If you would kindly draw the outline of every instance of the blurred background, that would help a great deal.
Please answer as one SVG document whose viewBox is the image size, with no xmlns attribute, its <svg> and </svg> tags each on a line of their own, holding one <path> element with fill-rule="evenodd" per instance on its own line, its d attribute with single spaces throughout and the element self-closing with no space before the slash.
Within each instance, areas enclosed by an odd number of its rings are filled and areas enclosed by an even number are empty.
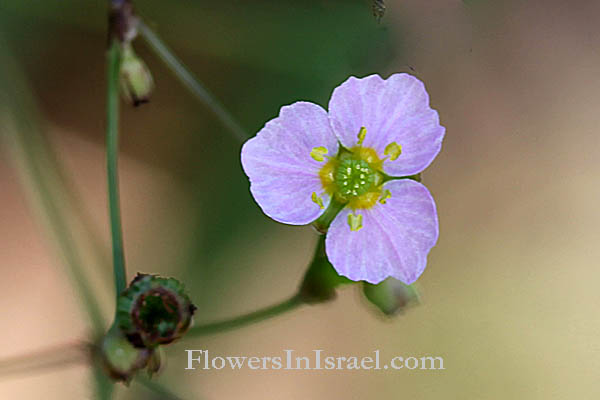
<svg viewBox="0 0 600 400">
<path fill-rule="evenodd" d="M 335 302 L 303 308 L 282 317 L 236 331 L 184 341 L 166 348 L 168 364 L 158 381 L 187 399 L 441 399 L 600 399 L 600 289 L 599 135 L 600 117 L 600 2 L 545 0 L 518 1 L 387 0 L 387 13 L 379 25 L 372 15 L 369 0 L 140 1 L 135 2 L 140 13 L 252 135 L 285 104 L 304 99 L 326 106 L 332 90 L 350 75 L 412 73 L 424 81 L 447 132 L 442 152 L 423 176 L 438 205 L 441 235 L 419 284 L 422 304 L 393 319 L 383 319 L 362 299 L 356 286 L 343 289 Z M 22 113 L 44 136 L 26 135 L 24 154 L 15 140 L 1 140 L 0 177 L 0 360 L 84 339 L 91 332 L 69 278 L 54 224 L 40 212 L 40 195 L 33 187 L 22 159 L 37 159 L 46 175 L 46 187 L 66 221 L 70 242 L 81 254 L 75 262 L 90 276 L 108 321 L 113 308 L 104 153 L 106 1 L 47 0 L 40 2 L 4 0 L 0 3 L 0 58 L 14 62 L 14 72 L 0 77 L 0 92 L 20 80 L 30 86 L 32 105 L 15 111 L 8 100 L 0 105 L 0 114 Z M 235 316 L 282 300 L 297 290 L 317 239 L 311 228 L 279 225 L 263 215 L 251 196 L 239 160 L 240 145 L 209 111 L 192 97 L 140 40 L 134 45 L 152 71 L 157 85 L 150 103 L 135 109 L 123 104 L 122 124 L 121 185 L 126 253 L 130 278 L 138 271 L 172 275 L 184 280 L 198 309 L 197 323 Z M 378 348 L 387 357 L 436 355 L 445 358 L 444 371 L 231 371 L 185 371 L 185 349 L 207 349 L 213 355 L 275 356 L 287 348 L 306 353 L 318 348 L 335 355 L 366 355 Z M 80 364 L 0 376 L 0 399 L 92 399 L 91 368 Z M 120 399 L 161 399 L 136 384 L 118 389 Z M 4 118 L 0 131 L 5 138 L 17 134 Z M 62 174 L 49 174 L 49 165 L 61 164 Z"/>
</svg>

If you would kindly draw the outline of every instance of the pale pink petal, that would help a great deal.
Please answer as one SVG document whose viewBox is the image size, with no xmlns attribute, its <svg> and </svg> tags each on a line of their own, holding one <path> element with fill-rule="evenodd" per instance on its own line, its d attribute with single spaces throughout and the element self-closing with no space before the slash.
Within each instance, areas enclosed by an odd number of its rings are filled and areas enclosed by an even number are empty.
<svg viewBox="0 0 600 400">
<path fill-rule="evenodd" d="M 385 204 L 377 204 L 370 209 L 353 211 L 349 209 L 342 210 L 334 220 L 329 229 L 326 239 L 326 252 L 329 260 L 339 274 L 355 281 L 363 280 L 372 283 L 378 283 L 391 276 L 407 284 L 413 283 L 423 272 L 427 263 L 427 255 L 438 239 L 438 222 L 435 203 L 427 188 L 420 183 L 407 179 L 390 181 L 384 185 L 384 189 L 390 190 L 391 196 Z M 352 232 L 346 218 L 351 213 L 363 215 L 362 228 Z"/>
<path fill-rule="evenodd" d="M 325 163 L 316 161 L 309 155 L 314 147 L 325 147 L 331 156 L 336 156 L 338 149 L 338 142 L 330 127 L 326 111 L 316 104 L 305 102 L 298 102 L 282 108 L 278 117 L 268 122 L 256 136 L 245 143 L 242 149 L 241 160 L 243 168 L 251 183 L 250 189 L 253 196 L 265 214 L 279 222 L 295 225 L 307 224 L 318 218 L 329 204 L 330 198 L 323 190 L 318 173 Z M 322 197 L 324 209 L 318 206 L 311 198 L 313 192 Z"/>
<path fill-rule="evenodd" d="M 399 158 L 393 161 L 389 160 L 384 163 L 384 171 L 389 175 L 398 177 L 412 175 L 423 171 L 433 160 L 440 151 L 445 130 L 440 124 L 437 112 L 430 107 L 428 95 L 422 82 L 413 76 L 406 74 L 395 74 L 384 80 L 378 75 L 373 75 L 362 78 L 351 77 L 334 90 L 329 105 L 329 114 L 333 130 L 345 148 L 351 148 L 357 144 L 357 135 L 362 126 L 368 130 L 362 146 L 374 148 L 382 158 L 386 147 L 390 143 L 395 142 L 403 148 Z"/>
</svg>

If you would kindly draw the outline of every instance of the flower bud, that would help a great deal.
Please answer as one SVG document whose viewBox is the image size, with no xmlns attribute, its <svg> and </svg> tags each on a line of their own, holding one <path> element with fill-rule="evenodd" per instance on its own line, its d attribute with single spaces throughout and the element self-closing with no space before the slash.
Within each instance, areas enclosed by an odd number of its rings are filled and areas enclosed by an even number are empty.
<svg viewBox="0 0 600 400">
<path fill-rule="evenodd" d="M 137 56 L 134 51 L 131 44 L 127 42 L 122 47 L 122 56 L 120 70 L 120 81 L 122 93 L 127 100 L 135 106 L 138 106 L 149 101 L 150 95 L 154 87 L 154 82 L 151 74 L 147 66 L 142 59 Z"/>
<path fill-rule="evenodd" d="M 353 283 L 350 280 L 339 275 L 328 260 L 325 251 L 325 236 L 321 236 L 311 265 L 305 275 L 300 288 L 300 293 L 304 302 L 309 303 L 318 303 L 333 300 L 336 296 L 336 289 L 340 284 Z"/>
<path fill-rule="evenodd" d="M 386 315 L 391 316 L 402 313 L 408 308 L 418 304 L 418 292 L 413 286 L 407 285 L 400 281 L 393 278 L 389 278 L 378 284 L 374 285 L 365 282 L 363 286 L 363 292 L 367 300 L 378 308 L 382 312 Z"/>
<path fill-rule="evenodd" d="M 128 383 L 138 371 L 146 367 L 153 357 L 154 351 L 151 349 L 134 347 L 119 329 L 111 329 L 103 338 L 100 346 L 102 363 L 104 368 L 110 377 L 116 380 Z M 153 371 L 158 368 L 153 364 L 152 369 Z M 156 363 L 155 359 L 152 363 Z"/>
</svg>

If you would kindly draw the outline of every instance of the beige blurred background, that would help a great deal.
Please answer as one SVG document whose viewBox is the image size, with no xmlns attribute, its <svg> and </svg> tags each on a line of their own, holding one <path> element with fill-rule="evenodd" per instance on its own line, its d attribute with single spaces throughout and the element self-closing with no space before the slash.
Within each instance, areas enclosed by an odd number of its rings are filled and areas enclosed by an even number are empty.
<svg viewBox="0 0 600 400">
<path fill-rule="evenodd" d="M 160 380 L 185 398 L 194 399 L 595 399 L 600 398 L 600 289 L 600 229 L 599 141 L 600 111 L 600 2 L 547 0 L 480 2 L 391 0 L 381 26 L 402 49 L 379 73 L 385 75 L 399 71 L 411 72 L 424 80 L 447 133 L 442 152 L 423 177 L 438 205 L 441 235 L 419 284 L 423 304 L 390 321 L 377 317 L 352 287 L 342 291 L 334 303 L 303 308 L 283 317 L 233 332 L 181 342 L 167 349 L 168 364 Z M 126 245 L 130 274 L 143 270 L 204 280 L 174 263 L 184 249 L 202 240 L 202 232 L 193 229 L 188 213 L 210 214 L 214 203 L 199 200 L 191 187 L 201 175 L 201 192 L 216 190 L 209 166 L 189 173 L 177 153 L 187 143 L 176 135 L 188 129 L 207 137 L 194 148 L 198 160 L 215 149 L 232 148 L 223 157 L 238 170 L 235 143 L 213 137 L 224 134 L 206 111 L 189 97 L 156 61 L 148 61 L 158 80 L 155 107 L 125 112 L 121 181 Z M 14 165 L 3 153 L 0 162 L 0 322 L 2 329 L 0 359 L 85 338 L 87 326 L 53 243 L 31 207 Z M 20 54 L 39 101 L 49 137 L 82 199 L 105 248 L 108 244 L 102 127 L 102 58 L 88 70 L 75 59 L 70 68 L 80 72 L 78 80 L 57 81 L 65 72 L 52 64 L 52 55 L 72 56 L 90 40 L 99 48 L 103 33 L 83 31 L 60 46 L 47 48 L 43 66 Z M 251 203 L 254 215 L 249 225 L 228 239 L 225 250 L 211 258 L 210 267 L 237 278 L 220 286 L 221 279 L 209 274 L 195 299 L 200 309 L 197 321 L 208 321 L 249 311 L 275 302 L 294 292 L 317 240 L 311 229 L 279 225 L 259 215 L 258 207 Z M 438 355 L 445 359 L 445 371 L 185 371 L 184 349 L 208 349 L 212 355 L 274 355 L 288 348 L 307 353 L 316 348 L 340 355 L 365 355 L 378 348 L 385 356 Z M 0 399 L 85 399 L 91 397 L 90 371 L 84 364 L 37 373 L 0 376 Z M 285 81 L 286 72 L 274 72 L 272 80 L 239 79 L 242 102 L 262 96 L 261 86 Z M 180 53 L 201 76 L 211 73 L 211 55 L 179 43 Z M 295 100 L 293 91 L 272 101 L 264 114 L 244 120 L 251 131 L 276 114 L 278 106 Z M 109 265 L 104 272 L 88 267 L 104 294 L 103 303 L 108 318 L 111 307 Z M 146 391 L 119 389 L 120 398 L 150 398 Z M 209 83 L 227 100 L 231 94 L 219 76 Z M 323 98 L 343 79 L 322 83 Z M 374 24 L 366 4 L 360 4 L 368 24 Z M 242 171 L 234 171 L 238 183 L 244 186 Z M 9 7 L 20 19 L 29 15 Z M 335 13 L 333 5 L 319 5 L 329 12 Z M 82 28 L 68 26 L 65 35 Z M 247 229 L 258 232 L 251 240 Z"/>
</svg>

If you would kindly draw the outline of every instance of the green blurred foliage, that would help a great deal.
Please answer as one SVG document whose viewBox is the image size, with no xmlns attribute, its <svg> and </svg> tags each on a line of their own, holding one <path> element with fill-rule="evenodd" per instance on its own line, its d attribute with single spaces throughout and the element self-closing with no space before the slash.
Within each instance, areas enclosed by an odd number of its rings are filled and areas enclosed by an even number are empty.
<svg viewBox="0 0 600 400">
<path fill-rule="evenodd" d="M 357 0 L 306 1 L 278 0 L 200 2 L 191 0 L 165 1 L 150 0 L 136 2 L 138 13 L 153 27 L 205 84 L 240 121 L 251 137 L 267 122 L 277 115 L 281 106 L 305 99 L 326 106 L 332 90 L 349 76 L 385 72 L 387 64 L 398 55 L 400 44 L 390 42 L 389 27 L 372 17 L 369 1 Z M 263 215 L 249 193 L 249 183 L 242 171 L 239 159 L 240 145 L 210 112 L 185 91 L 141 41 L 135 41 L 136 51 L 151 69 L 157 86 L 150 103 L 134 110 L 123 103 L 122 150 L 124 154 L 165 170 L 183 183 L 185 191 L 196 206 L 186 211 L 184 224 L 190 227 L 171 266 L 153 265 L 152 248 L 148 248 L 146 260 L 129 260 L 129 274 L 139 271 L 158 273 L 175 271 L 190 289 L 194 302 L 199 305 L 198 320 L 215 318 L 224 304 L 244 301 L 226 294 L 250 276 L 258 277 L 273 270 L 271 266 L 255 266 L 254 271 L 244 271 L 235 265 L 219 265 L 223 255 L 236 250 L 232 243 L 247 243 L 246 248 L 253 248 L 273 231 L 276 224 Z M 99 144 L 103 143 L 104 89 L 104 53 L 106 46 L 106 5 L 104 1 L 48 0 L 33 3 L 14 0 L 5 0 L 0 5 L 0 34 L 6 36 L 33 85 L 44 115 L 52 122 Z M 148 235 L 169 235 L 164 232 L 152 232 Z M 126 242 L 125 247 L 145 244 Z M 301 282 L 290 282 L 290 287 L 297 287 Z M 260 285 L 260 278 L 254 278 L 253 283 Z"/>
</svg>

